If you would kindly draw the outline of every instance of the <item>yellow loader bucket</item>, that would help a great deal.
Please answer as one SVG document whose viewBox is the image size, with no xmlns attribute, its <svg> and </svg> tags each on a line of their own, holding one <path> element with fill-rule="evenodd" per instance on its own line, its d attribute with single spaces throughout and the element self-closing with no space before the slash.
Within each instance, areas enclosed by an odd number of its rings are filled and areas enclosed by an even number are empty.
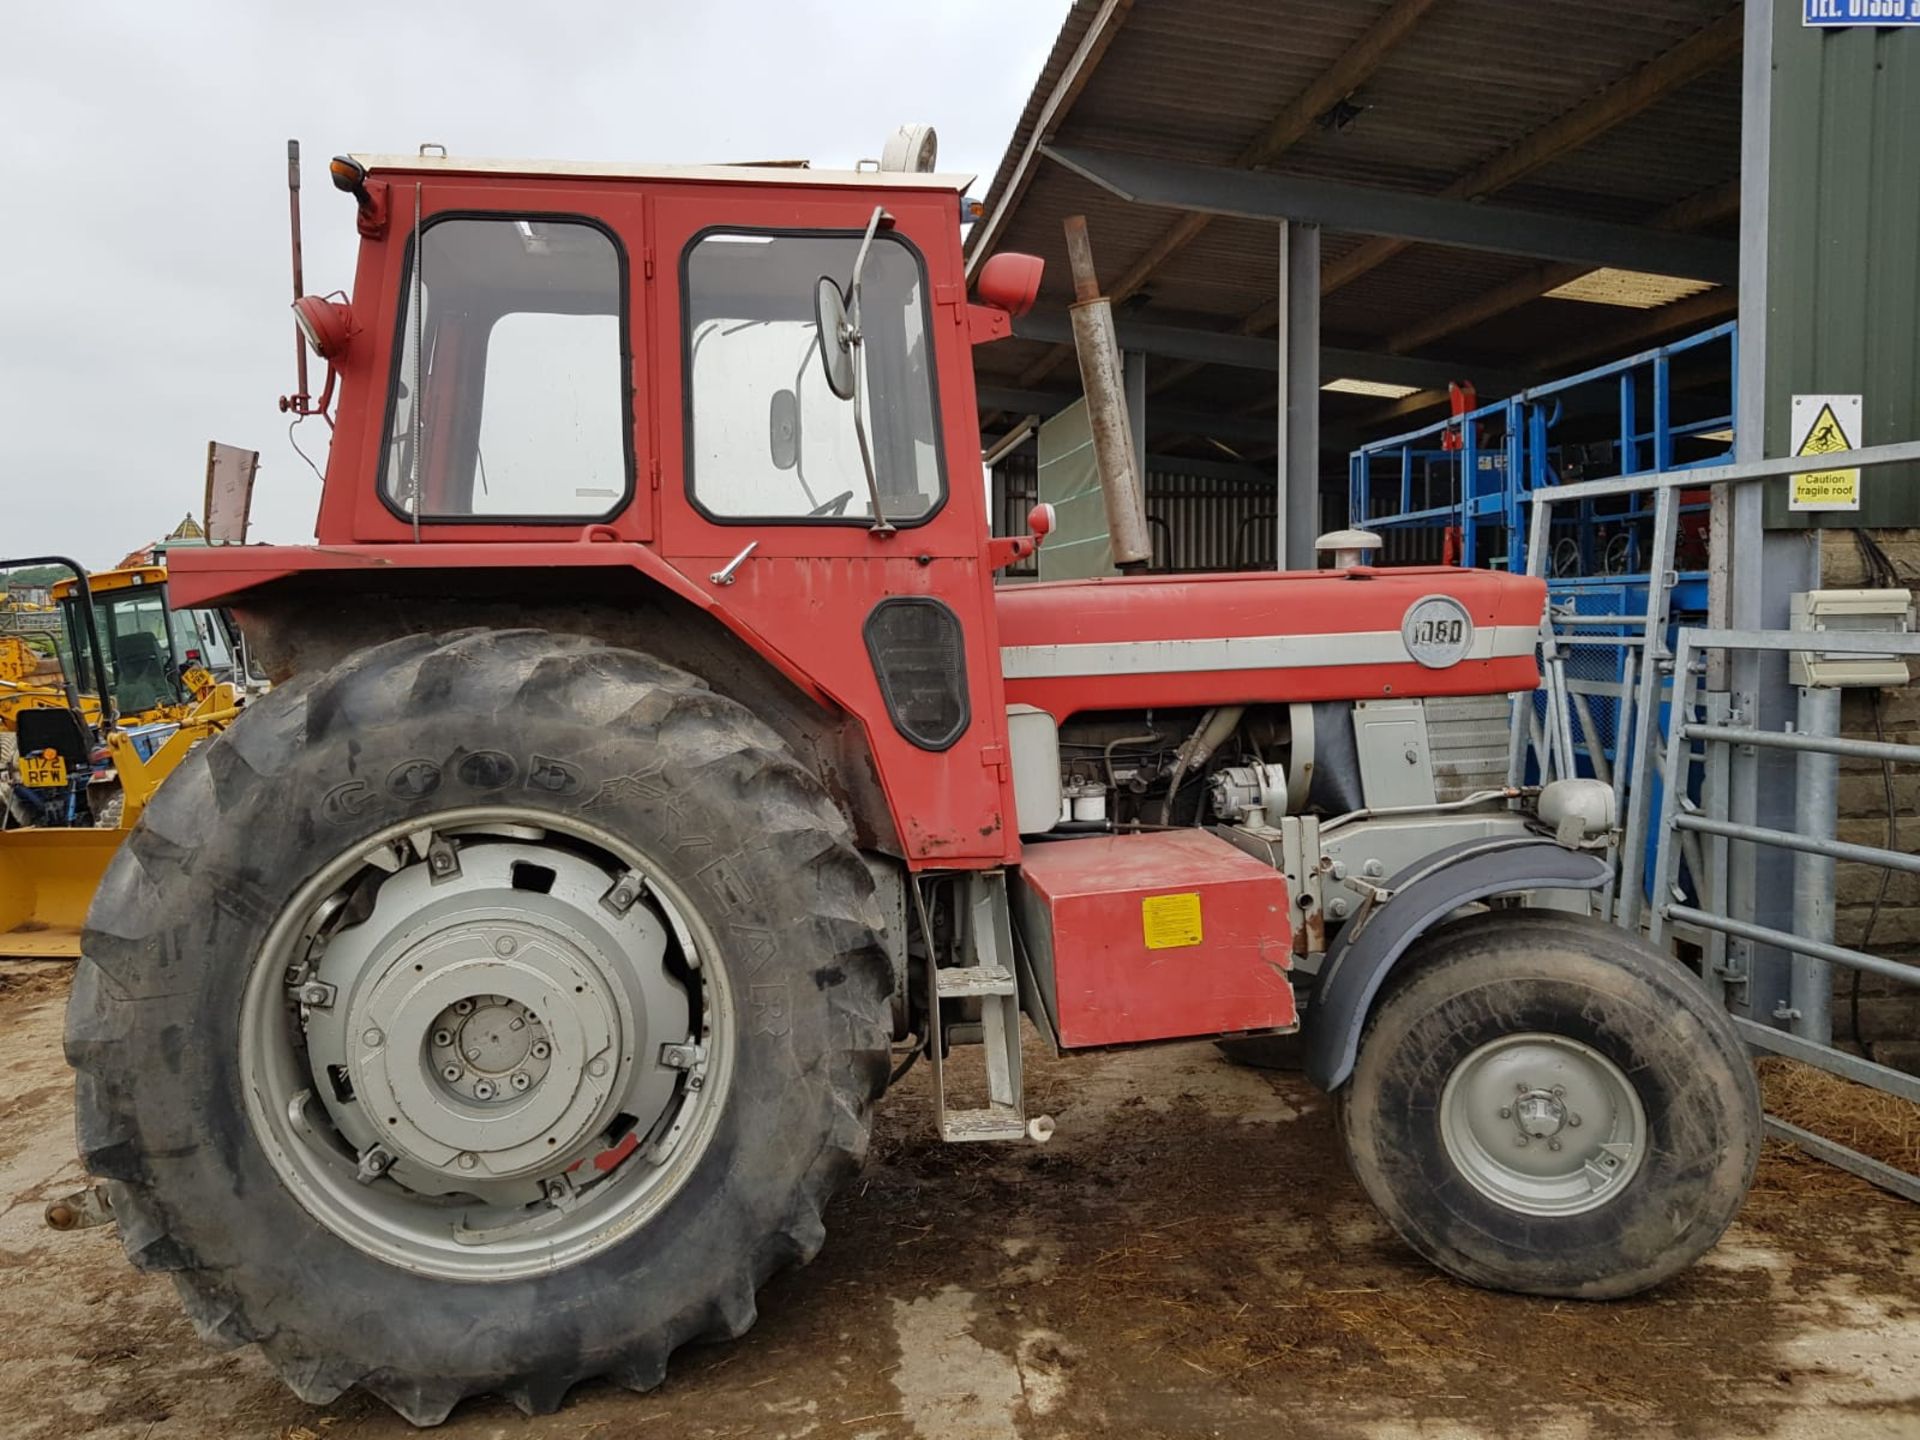
<svg viewBox="0 0 1920 1440">
<path fill-rule="evenodd" d="M 19 959 L 78 958 L 85 914 L 106 868 L 127 833 L 119 828 L 32 829 L 0 830 L 0 958 Z"/>
</svg>

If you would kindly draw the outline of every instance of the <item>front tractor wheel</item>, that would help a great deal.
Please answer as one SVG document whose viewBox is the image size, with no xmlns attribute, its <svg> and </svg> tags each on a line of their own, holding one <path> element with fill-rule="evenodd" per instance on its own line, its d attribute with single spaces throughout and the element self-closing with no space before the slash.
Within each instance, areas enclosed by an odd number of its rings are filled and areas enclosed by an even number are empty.
<svg viewBox="0 0 1920 1440">
<path fill-rule="evenodd" d="M 1475 915 L 1431 931 L 1406 956 L 1368 1021 L 1354 1075 L 1338 1096 L 1342 1125 L 1354 1173 L 1398 1233 L 1428 1260 L 1470 1283 L 1524 1293 L 1585 1298 L 1618 1298 L 1647 1289 L 1686 1267 L 1715 1243 L 1733 1219 L 1751 1182 L 1761 1143 L 1760 1101 L 1750 1064 L 1734 1030 L 1697 982 L 1676 964 L 1607 924 L 1549 912 L 1507 910 Z"/>
<path fill-rule="evenodd" d="M 260 702 L 225 736 L 189 756 L 121 850 L 93 908 L 68 1019 L 83 1160 L 110 1182 L 124 1243 L 137 1264 L 171 1270 L 203 1335 L 232 1343 L 255 1340 L 302 1398 L 322 1402 L 359 1383 L 417 1423 L 437 1423 L 463 1396 L 500 1390 L 529 1412 L 554 1408 L 574 1383 L 597 1374 L 649 1389 L 684 1340 L 739 1335 L 754 1321 L 754 1293 L 774 1270 L 818 1250 L 823 1203 L 865 1151 L 868 1111 L 886 1076 L 889 973 L 868 876 L 837 810 L 759 721 L 686 675 L 638 655 L 535 631 L 398 640 Z"/>
</svg>

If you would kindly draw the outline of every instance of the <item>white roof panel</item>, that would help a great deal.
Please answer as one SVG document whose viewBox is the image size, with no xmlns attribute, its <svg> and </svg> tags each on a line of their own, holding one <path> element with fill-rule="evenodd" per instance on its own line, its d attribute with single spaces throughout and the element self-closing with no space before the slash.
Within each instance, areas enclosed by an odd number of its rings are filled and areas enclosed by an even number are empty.
<svg viewBox="0 0 1920 1440">
<path fill-rule="evenodd" d="M 515 175 L 531 177 L 604 178 L 756 184 L 888 188 L 964 193 L 976 177 L 958 173 L 913 174 L 897 172 L 824 170 L 795 165 L 712 165 L 684 166 L 452 156 L 385 155 L 354 152 L 352 157 L 370 172 L 388 172 Z"/>
</svg>

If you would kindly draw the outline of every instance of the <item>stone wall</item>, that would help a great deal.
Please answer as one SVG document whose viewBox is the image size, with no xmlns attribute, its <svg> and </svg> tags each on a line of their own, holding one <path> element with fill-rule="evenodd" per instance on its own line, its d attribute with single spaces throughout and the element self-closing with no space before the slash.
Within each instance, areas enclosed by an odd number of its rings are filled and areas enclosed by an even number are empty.
<svg viewBox="0 0 1920 1440">
<path fill-rule="evenodd" d="M 1920 876 L 1843 863 L 1836 872 L 1836 941 L 1920 966 Z M 1834 1013 L 1836 1038 L 1882 1062 L 1920 1073 L 1920 986 L 1905 986 L 1866 975 L 1859 976 L 1857 1001 L 1853 972 L 1837 971 Z M 1842 760 L 1839 790 L 1839 839 L 1884 847 L 1889 845 L 1886 775 L 1877 761 Z M 1920 766 L 1895 766 L 1891 774 L 1895 817 L 1892 848 L 1920 854 Z M 1873 584 L 1852 531 L 1836 530 L 1825 533 L 1821 555 L 1825 588 L 1862 588 Z M 1920 745 L 1920 683 L 1878 692 L 1880 730 L 1888 741 Z M 1920 586 L 1920 529 L 1870 531 L 1908 586 Z M 1843 698 L 1843 730 L 1850 738 L 1875 739 L 1875 691 L 1851 690 Z M 1875 917 L 1875 901 L 1884 891 L 1884 898 Z"/>
</svg>

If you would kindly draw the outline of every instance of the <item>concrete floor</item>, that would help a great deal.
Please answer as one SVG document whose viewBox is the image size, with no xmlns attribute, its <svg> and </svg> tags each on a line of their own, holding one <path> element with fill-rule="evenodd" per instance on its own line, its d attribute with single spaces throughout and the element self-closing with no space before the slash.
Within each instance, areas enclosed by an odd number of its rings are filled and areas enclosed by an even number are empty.
<svg viewBox="0 0 1920 1440">
<path fill-rule="evenodd" d="M 501 1401 L 469 1402 L 440 1433 L 460 1437 L 843 1437 L 847 1440 L 980 1440 L 1003 1436 L 1431 1437 L 1920 1436 L 1920 1210 L 1785 1151 L 1770 1153 L 1742 1220 L 1705 1263 L 1650 1297 L 1605 1306 L 1530 1300 L 1469 1290 L 1433 1273 L 1392 1237 L 1348 1178 L 1326 1102 L 1296 1079 L 1230 1067 L 1208 1046 L 1180 1046 L 1063 1063 L 1032 1057 L 1030 1088 L 1061 1129 L 1046 1147 L 946 1148 L 929 1139 L 923 1075 L 914 1075 L 885 1105 L 871 1165 L 829 1213 L 830 1240 L 820 1260 L 763 1291 L 759 1326 L 740 1343 L 681 1351 L 662 1390 L 640 1397 L 597 1382 L 579 1389 L 560 1413 L 529 1422 Z M 75 1185 L 69 1079 L 58 1049 L 67 972 L 57 967 L 0 966 L 0 1254 L 10 1268 L 0 1301 L 0 1436 L 42 1440 L 86 1434 L 121 1440 L 250 1437 L 339 1440 L 409 1433 L 389 1411 L 359 1396 L 316 1410 L 286 1393 L 251 1350 L 217 1355 L 197 1342 L 164 1278 L 134 1273 L 109 1230 L 62 1237 L 41 1227 L 44 1199 Z"/>
</svg>

